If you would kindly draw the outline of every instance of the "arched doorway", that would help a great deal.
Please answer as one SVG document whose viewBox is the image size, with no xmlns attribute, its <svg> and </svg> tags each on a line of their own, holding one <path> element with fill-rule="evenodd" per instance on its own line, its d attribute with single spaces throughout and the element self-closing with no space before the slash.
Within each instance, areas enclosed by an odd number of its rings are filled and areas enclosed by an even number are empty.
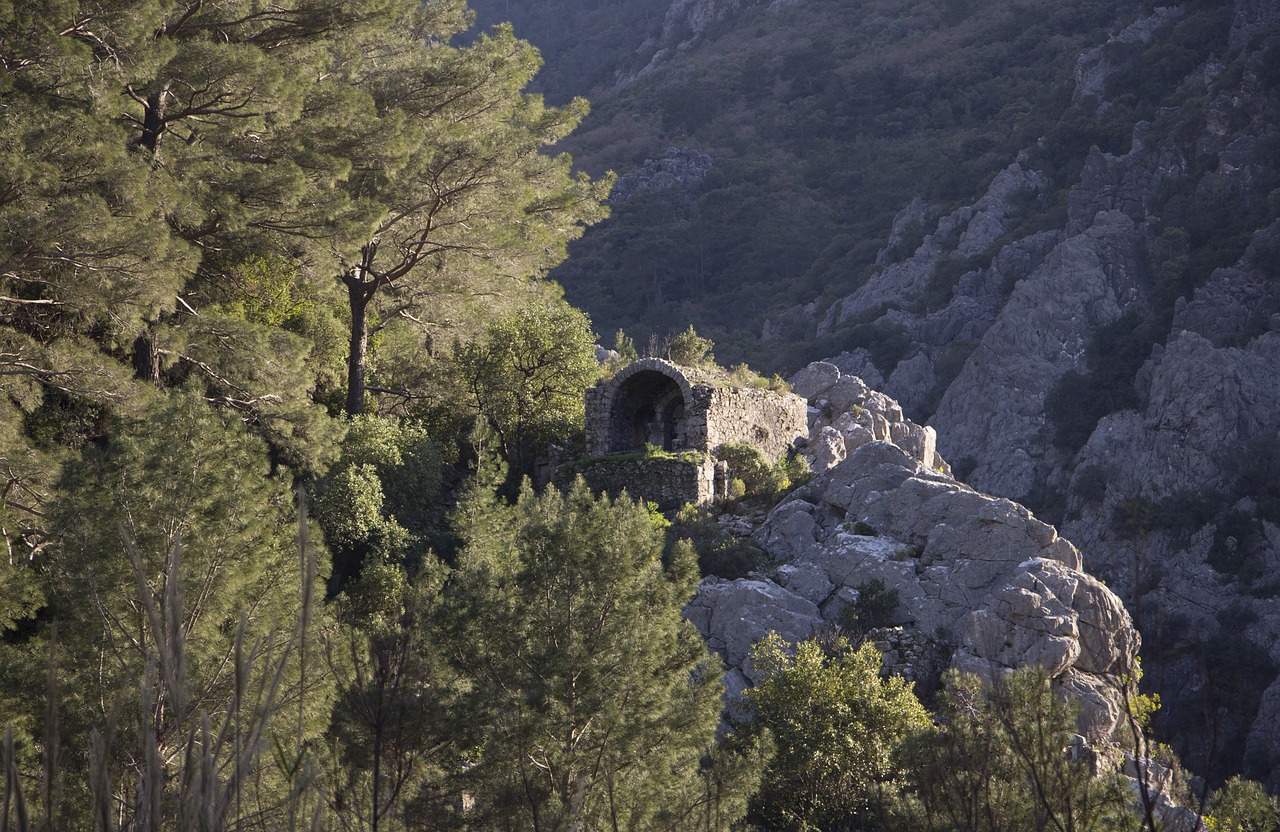
<svg viewBox="0 0 1280 832">
<path fill-rule="evenodd" d="M 658 371 L 643 371 L 633 375 L 621 384 L 614 395 L 610 415 L 610 432 L 608 453 L 623 453 L 641 449 L 649 444 L 669 451 L 687 449 L 686 401 L 680 385 L 670 377 Z"/>
</svg>

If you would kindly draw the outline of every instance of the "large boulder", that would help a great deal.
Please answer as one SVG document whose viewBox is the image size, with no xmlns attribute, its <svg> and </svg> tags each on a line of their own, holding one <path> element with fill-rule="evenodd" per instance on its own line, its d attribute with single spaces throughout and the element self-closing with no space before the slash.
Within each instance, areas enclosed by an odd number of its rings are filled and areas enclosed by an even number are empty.
<svg viewBox="0 0 1280 832">
<path fill-rule="evenodd" d="M 894 444 L 922 464 L 948 475 L 952 470 L 937 452 L 937 436 L 932 428 L 920 425 L 906 418 L 899 404 L 883 393 L 873 390 L 858 376 L 844 372 L 834 362 L 812 362 L 789 379 L 794 392 L 810 401 L 809 417 L 810 439 L 805 451 L 812 469 L 820 474 L 840 463 L 852 451 L 871 442 L 882 441 Z"/>
</svg>

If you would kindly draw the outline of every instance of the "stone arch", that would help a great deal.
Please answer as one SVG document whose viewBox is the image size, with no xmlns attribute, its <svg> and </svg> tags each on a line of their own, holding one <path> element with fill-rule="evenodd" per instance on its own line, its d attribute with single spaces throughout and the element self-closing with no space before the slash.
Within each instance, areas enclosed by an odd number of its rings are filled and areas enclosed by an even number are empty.
<svg viewBox="0 0 1280 832">
<path fill-rule="evenodd" d="M 608 421 L 608 435 L 606 453 L 621 453 L 641 449 L 648 443 L 672 452 L 696 447 L 691 441 L 689 418 L 694 410 L 691 384 L 673 364 L 656 359 L 648 359 L 633 363 L 611 381 L 607 399 Z"/>
</svg>

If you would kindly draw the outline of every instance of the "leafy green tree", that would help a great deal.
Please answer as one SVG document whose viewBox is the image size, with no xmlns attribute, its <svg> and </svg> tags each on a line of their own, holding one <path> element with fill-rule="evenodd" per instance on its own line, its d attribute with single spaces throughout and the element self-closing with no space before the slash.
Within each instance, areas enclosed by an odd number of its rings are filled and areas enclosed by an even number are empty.
<svg viewBox="0 0 1280 832">
<path fill-rule="evenodd" d="M 753 648 L 751 660 L 760 681 L 743 694 L 754 722 L 770 732 L 776 748 L 755 803 L 758 820 L 769 830 L 837 830 L 865 828 L 877 782 L 891 774 L 894 750 L 908 735 L 930 724 L 928 715 L 907 682 L 899 677 L 880 678 L 881 656 L 873 644 L 864 644 L 855 650 L 839 638 L 829 651 L 813 638 L 791 647 L 773 632 Z"/>
<path fill-rule="evenodd" d="M 584 314 L 562 303 L 529 308 L 503 316 L 490 323 L 478 339 L 458 346 L 453 362 L 465 404 L 492 427 L 503 455 L 518 474 L 531 473 L 536 455 L 548 445 L 583 431 L 584 391 L 599 375 L 590 323 Z"/>
<path fill-rule="evenodd" d="M 395 565 L 413 575 L 429 548 L 444 541 L 443 468 L 440 450 L 418 424 L 366 413 L 351 420 L 337 463 L 318 485 L 314 510 L 334 557 L 334 569 L 330 592 L 340 591 L 347 582 L 358 577 L 365 563 L 376 562 Z"/>
<path fill-rule="evenodd" d="M 449 807 L 461 798 L 452 788 L 465 762 L 451 727 L 450 710 L 458 687 L 433 637 L 430 619 L 438 599 L 443 571 L 424 567 L 413 581 L 398 564 L 367 562 L 357 584 L 348 591 L 342 613 L 346 624 L 341 637 L 330 643 L 330 661 L 343 678 L 329 733 L 335 748 L 330 809 L 350 829 L 372 829 L 437 828 L 434 823 L 449 820 Z"/>
<path fill-rule="evenodd" d="M 681 611 L 697 583 L 696 562 L 688 545 L 677 546 L 668 563 L 663 562 L 663 535 L 647 509 L 628 500 L 594 499 L 580 480 L 566 495 L 551 489 L 539 496 L 526 489 L 513 507 L 497 501 L 482 488 L 459 506 L 464 540 L 449 618 L 453 623 L 453 659 L 472 686 L 466 704 L 477 753 L 467 779 L 477 805 L 464 819 L 474 828 L 491 830 L 652 829 L 722 829 L 743 808 L 743 786 L 708 785 L 728 770 L 710 754 L 720 711 L 719 667 Z M 736 776 L 749 779 L 749 765 Z"/>
<path fill-rule="evenodd" d="M 1235 776 L 1230 779 L 1214 794 L 1210 804 L 1210 828 L 1216 832 L 1271 832 L 1280 827 L 1280 800 L 1268 794 L 1260 783 Z"/>
</svg>

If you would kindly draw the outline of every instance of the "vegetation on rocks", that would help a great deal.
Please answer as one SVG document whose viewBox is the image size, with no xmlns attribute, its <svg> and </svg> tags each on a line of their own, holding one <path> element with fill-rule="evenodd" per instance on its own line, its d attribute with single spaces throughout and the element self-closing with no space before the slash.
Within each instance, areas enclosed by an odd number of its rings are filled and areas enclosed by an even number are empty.
<svg viewBox="0 0 1280 832">
<path fill-rule="evenodd" d="M 780 304 L 843 292 L 867 279 L 898 204 L 926 180 L 937 203 L 965 199 L 1029 139 L 1045 135 L 1043 166 L 1058 173 L 1083 160 L 1084 138 L 1116 151 L 1132 117 L 1160 114 L 1167 76 L 1187 72 L 1196 48 L 1221 40 L 1222 16 L 1199 3 L 1143 68 L 1122 74 L 1113 116 L 1087 122 L 1068 102 L 1068 59 L 1118 19 L 1118 2 L 1000 7 L 914 2 L 745 5 L 741 22 L 704 28 L 706 63 L 616 67 L 635 79 L 589 123 L 584 101 L 529 93 L 540 57 L 506 25 L 476 32 L 462 0 L 59 0 L 42 4 L 0 0 L 0 583 L 0 828 L 126 830 L 659 830 L 1155 828 L 1153 816 L 1118 810 L 1117 781 L 1067 757 L 1078 714 L 1034 671 L 984 686 L 957 675 L 939 700 L 923 704 L 903 677 L 884 677 L 875 647 L 766 637 L 756 648 L 749 724 L 722 724 L 726 672 L 685 614 L 703 576 L 746 577 L 769 557 L 737 524 L 728 532 L 711 508 L 687 507 L 672 520 L 633 500 L 595 495 L 580 481 L 536 491 L 527 478 L 549 446 L 571 454 L 582 438 L 582 389 L 602 375 L 591 320 L 544 280 L 587 226 L 615 215 L 559 274 L 602 325 L 654 330 L 651 351 L 742 387 L 784 387 L 713 358 L 753 353 L 738 326 Z M 1234 259 L 1261 204 L 1174 184 L 1161 196 L 1168 226 L 1153 230 L 1159 314 L 1210 265 Z M 1265 538 L 1277 520 L 1273 445 L 1255 438 L 1213 517 L 1211 568 L 1254 593 L 1265 593 Z M 1222 723 L 1193 726 L 1233 753 L 1248 737 L 1227 706 L 1259 712 L 1269 658 L 1226 637 L 1254 614 L 1244 605 L 1219 612 L 1220 632 L 1197 658 L 1215 673 Z M 706 142 L 716 161 L 693 200 L 641 190 L 609 207 L 605 158 L 640 160 L 662 142 Z M 1101 330 L 1071 386 L 1104 380 L 1115 396 L 1061 417 L 1063 447 L 1086 448 L 1092 423 L 1123 406 L 1149 332 Z M 717 449 L 741 487 L 739 506 L 761 513 L 808 474 L 799 456 L 772 463 L 748 445 Z M 1207 805 L 1222 830 L 1274 824 L 1274 803 L 1251 782 L 1231 779 Z M 877 363 L 896 363 L 915 343 L 905 326 L 866 318 L 837 329 L 822 345 L 863 346 Z M 666 11 L 652 0 L 621 0 L 578 10 L 617 37 Z M 988 250 L 936 265 L 926 306 L 938 305 L 1000 254 Z M 1011 502 L 981 532 L 1014 530 L 1065 560 L 1079 554 Z M 894 616 L 898 590 L 864 580 L 852 624 L 867 632 Z M 1012 234 L 1045 227 L 1065 210 L 1061 191 L 1027 199 Z M 946 479 L 930 435 L 915 425 L 925 486 L 979 497 Z M 850 504 L 827 528 L 890 529 L 914 512 L 855 515 Z M 849 384 L 868 406 L 841 441 L 888 432 L 886 410 Z M 908 258 L 938 219 L 927 211 L 885 255 Z M 553 47 L 606 83 L 613 70 L 574 48 L 566 27 Z M 1056 562 L 1038 567 L 1042 587 L 1097 589 Z M 662 137 L 640 136 L 628 111 L 654 115 Z M 1119 628 L 1101 648 L 1120 653 L 1132 646 Z M 1196 757 L 1217 787 L 1228 770 Z M 619 354 L 635 357 L 634 343 L 620 331 Z M 975 798 L 998 810 L 967 816 Z M 561 147 L 580 151 L 581 175 Z"/>
</svg>

